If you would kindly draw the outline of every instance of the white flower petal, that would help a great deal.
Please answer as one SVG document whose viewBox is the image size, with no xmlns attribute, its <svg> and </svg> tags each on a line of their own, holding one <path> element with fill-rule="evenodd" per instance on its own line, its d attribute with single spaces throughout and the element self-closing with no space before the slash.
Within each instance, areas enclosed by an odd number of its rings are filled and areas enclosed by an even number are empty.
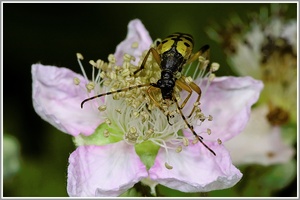
<svg viewBox="0 0 300 200">
<path fill-rule="evenodd" d="M 293 47 L 293 50 L 296 55 L 297 51 L 297 21 L 295 20 L 290 20 L 289 22 L 285 24 L 281 34 L 281 38 L 282 37 L 287 40 L 289 44 Z"/>
<path fill-rule="evenodd" d="M 228 58 L 231 63 L 231 65 L 232 69 L 242 76 L 251 76 L 254 78 L 260 79 L 261 78 L 261 74 L 260 65 L 262 57 L 261 50 L 265 37 L 264 33 L 262 29 L 259 25 L 255 24 L 253 24 L 251 31 L 250 31 L 245 35 L 243 40 L 242 41 L 238 40 L 236 42 L 236 52 L 228 57 Z M 249 45 L 245 45 L 244 41 L 249 41 Z"/>
<path fill-rule="evenodd" d="M 222 77 L 220 78 L 215 78 L 203 96 L 200 101 L 201 103 L 200 107 L 203 113 L 207 116 L 212 114 L 213 120 L 211 121 L 206 121 L 199 126 L 194 126 L 194 128 L 197 133 L 201 133 L 207 130 L 207 128 L 211 129 L 211 135 L 204 135 L 205 140 L 215 141 L 220 138 L 223 142 L 228 140 L 242 132 L 246 125 L 249 119 L 251 110 L 251 106 L 257 101 L 261 90 L 263 86 L 262 82 L 254 79 L 250 77 Z M 194 102 L 192 99 L 190 102 Z"/>
<path fill-rule="evenodd" d="M 214 190 L 218 190 L 228 188 L 233 186 L 241 179 L 242 175 L 238 169 L 233 166 L 228 152 L 223 145 L 214 144 L 209 146 L 216 152 L 216 157 L 201 144 L 199 142 L 195 145 L 190 145 L 182 150 L 179 154 L 174 151 L 169 151 L 167 155 L 164 149 L 160 149 L 154 164 L 149 171 L 149 175 L 151 179 L 158 182 L 158 183 L 170 188 L 185 192 L 206 192 Z M 174 169 L 166 169 L 165 164 L 166 160 Z"/>
<path fill-rule="evenodd" d="M 33 101 L 33 106 L 35 110 L 41 117 L 43 119 L 62 131 L 75 136 L 81 133 L 88 135 L 94 132 L 95 128 L 99 125 L 101 121 L 99 115 L 99 111 L 91 106 L 85 106 L 82 110 L 80 106 L 81 102 L 87 97 L 87 93 L 83 87 L 86 82 L 82 76 L 73 72 L 66 68 L 60 68 L 53 66 L 46 66 L 39 64 L 32 65 L 33 93 L 32 95 Z M 83 86 L 76 86 L 73 82 L 74 77 L 78 78 Z"/>
<path fill-rule="evenodd" d="M 267 104 L 253 109 L 250 120 L 245 129 L 242 133 L 228 141 L 224 144 L 227 148 L 231 154 L 232 158 L 234 164 L 255 164 L 268 165 L 287 162 L 291 159 L 294 154 L 293 148 L 283 143 L 280 127 L 274 127 L 269 124 L 266 117 L 268 110 Z"/>
<path fill-rule="evenodd" d="M 86 197 L 105 196 L 118 196 L 130 188 L 136 183 L 142 179 L 147 177 L 148 175 L 146 168 L 140 160 L 140 159 L 135 152 L 134 147 L 124 142 L 120 142 L 102 146 L 80 146 L 69 156 L 68 179 L 68 184 L 67 189 L 70 196 Z"/>
<path fill-rule="evenodd" d="M 140 57 L 144 51 L 149 49 L 151 44 L 152 44 L 152 40 L 148 32 L 142 23 L 139 19 L 135 19 L 135 20 L 130 21 L 128 25 L 128 32 L 126 37 L 124 41 L 123 41 L 117 46 L 115 54 L 114 54 L 116 58 L 117 62 L 117 64 L 121 65 L 123 60 L 123 55 L 126 53 L 135 57 L 136 58 Z M 138 61 L 137 59 L 134 63 L 134 64 L 138 64 L 139 59 Z M 135 44 L 139 46 L 135 47 L 134 46 Z"/>
</svg>

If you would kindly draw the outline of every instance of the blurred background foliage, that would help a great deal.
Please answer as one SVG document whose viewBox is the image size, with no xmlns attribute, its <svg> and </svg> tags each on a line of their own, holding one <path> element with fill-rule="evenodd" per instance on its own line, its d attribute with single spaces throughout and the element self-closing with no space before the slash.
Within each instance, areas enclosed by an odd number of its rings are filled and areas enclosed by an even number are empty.
<svg viewBox="0 0 300 200">
<path fill-rule="evenodd" d="M 31 83 L 31 65 L 40 62 L 45 65 L 53 65 L 69 68 L 80 73 L 75 54 L 80 51 L 86 59 L 82 63 L 90 70 L 89 60 L 106 59 L 109 53 L 115 53 L 115 48 L 125 37 L 127 33 L 127 25 L 130 20 L 137 18 L 141 19 L 153 39 L 162 38 L 176 31 L 191 33 L 195 39 L 195 50 L 208 43 L 211 47 L 211 60 L 220 63 L 221 67 L 216 75 L 235 75 L 227 64 L 224 53 L 218 44 L 207 36 L 205 29 L 215 23 L 224 23 L 232 14 L 239 15 L 241 19 L 246 18 L 248 13 L 256 12 L 263 6 L 270 6 L 265 3 L 197 3 L 67 3 L 3 3 L 3 127 L 2 134 L 3 138 L 13 138 L 11 144 L 17 160 L 13 161 L 19 170 L 11 171 L 4 170 L 3 196 L 30 197 L 67 197 L 66 186 L 67 168 L 69 155 L 75 148 L 72 142 L 72 137 L 57 130 L 38 116 L 33 109 L 31 97 L 32 92 Z M 297 166 L 295 162 L 284 165 L 264 167 L 260 166 L 245 166 L 240 168 L 244 175 L 241 182 L 231 189 L 211 192 L 203 196 L 297 196 L 297 184 L 295 174 L 288 174 Z M 187 196 L 183 193 L 171 191 L 159 185 L 158 193 L 163 196 Z M 289 4 L 286 18 L 297 18 L 297 4 Z M 285 174 L 276 173 L 277 168 L 284 168 Z M 5 157 L 9 152 L 6 145 L 3 153 Z M 4 166 L 10 161 L 4 160 Z M 199 194 L 188 194 L 192 196 L 199 196 Z"/>
</svg>

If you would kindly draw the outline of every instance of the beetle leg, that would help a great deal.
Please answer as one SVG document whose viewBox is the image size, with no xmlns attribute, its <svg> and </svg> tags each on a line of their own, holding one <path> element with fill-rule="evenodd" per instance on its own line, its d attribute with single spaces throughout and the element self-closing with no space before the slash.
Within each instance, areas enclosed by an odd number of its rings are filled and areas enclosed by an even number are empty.
<svg viewBox="0 0 300 200">
<path fill-rule="evenodd" d="M 184 108 L 184 107 L 191 96 L 192 94 L 192 89 L 188 86 L 186 82 L 184 82 L 182 78 L 181 79 L 177 79 L 175 83 L 176 85 L 177 86 L 182 89 L 188 92 L 188 95 L 183 102 L 180 107 L 181 109 Z"/>
<path fill-rule="evenodd" d="M 154 97 L 152 91 L 156 89 L 159 89 L 153 84 L 147 89 L 147 93 L 150 99 L 156 106 L 157 107 L 164 113 L 165 113 L 165 111 L 161 106 L 161 105 Z M 174 125 L 172 124 L 171 124 L 169 120 L 171 116 L 170 117 L 169 113 L 166 114 L 169 125 Z"/>
<path fill-rule="evenodd" d="M 146 62 L 150 54 L 150 52 L 151 52 L 156 62 L 160 65 L 161 61 L 160 56 L 156 49 L 152 48 L 150 48 L 145 57 L 139 69 L 137 69 L 134 73 L 134 75 L 138 73 L 139 72 L 144 69 Z"/>
<path fill-rule="evenodd" d="M 200 87 L 193 82 L 192 82 L 188 84 L 184 81 L 184 76 L 182 76 L 181 79 L 176 80 L 176 85 L 182 89 L 188 92 L 189 93 L 188 95 L 183 102 L 180 107 L 181 109 L 184 108 L 184 107 L 191 96 L 192 94 L 192 90 L 194 90 L 198 95 L 197 100 L 194 102 L 199 102 L 199 101 L 201 97 L 201 92 L 202 94 Z M 191 112 L 188 116 L 188 118 L 192 116 L 192 115 L 195 110 L 195 106 L 194 106 Z"/>
</svg>

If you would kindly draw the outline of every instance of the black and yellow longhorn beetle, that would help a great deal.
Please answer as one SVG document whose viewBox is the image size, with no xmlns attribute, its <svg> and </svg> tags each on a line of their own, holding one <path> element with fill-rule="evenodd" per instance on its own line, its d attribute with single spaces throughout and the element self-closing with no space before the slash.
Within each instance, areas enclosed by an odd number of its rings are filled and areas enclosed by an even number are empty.
<svg viewBox="0 0 300 200">
<path fill-rule="evenodd" d="M 188 122 L 185 116 L 183 115 L 182 110 L 191 96 L 194 90 L 198 95 L 196 102 L 199 102 L 201 95 L 201 89 L 194 82 L 186 83 L 184 76 L 180 74 L 184 66 L 193 62 L 197 59 L 202 55 L 208 56 L 209 52 L 209 46 L 205 45 L 201 47 L 199 51 L 194 54 L 192 54 L 194 43 L 193 37 L 189 34 L 181 33 L 175 33 L 170 35 L 159 43 L 154 48 L 150 48 L 145 57 L 139 69 L 134 72 L 134 76 L 135 75 L 144 69 L 147 60 L 150 54 L 151 53 L 161 69 L 161 78 L 155 83 L 150 83 L 133 86 L 97 95 L 86 99 L 81 103 L 81 107 L 83 107 L 83 104 L 88 101 L 99 97 L 133 89 L 143 87 L 148 87 L 147 92 L 150 98 L 158 108 L 164 111 L 160 104 L 153 96 L 152 90 L 160 89 L 163 100 L 169 100 L 175 102 L 182 118 L 185 122 L 188 127 L 194 135 L 212 154 L 216 155 L 214 151 L 207 146 L 203 141 L 203 137 L 199 136 Z M 174 94 L 174 89 L 175 85 L 183 90 L 187 91 L 188 95 L 180 106 Z M 188 117 L 192 115 L 194 111 L 194 107 L 193 109 Z M 178 78 L 178 74 L 180 75 Z"/>
</svg>

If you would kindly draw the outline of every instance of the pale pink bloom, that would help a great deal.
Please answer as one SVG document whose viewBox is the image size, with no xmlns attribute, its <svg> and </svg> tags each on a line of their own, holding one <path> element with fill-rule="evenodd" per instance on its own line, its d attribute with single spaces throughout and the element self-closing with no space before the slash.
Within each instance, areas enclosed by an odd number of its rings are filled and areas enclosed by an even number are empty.
<svg viewBox="0 0 300 200">
<path fill-rule="evenodd" d="M 65 68 L 36 64 L 32 67 L 33 87 L 33 104 L 36 111 L 41 117 L 63 132 L 76 137 L 77 149 L 70 155 L 68 171 L 68 184 L 67 188 L 69 196 L 118 196 L 130 188 L 136 183 L 150 178 L 154 184 L 161 184 L 171 188 L 185 192 L 204 192 L 232 187 L 241 179 L 242 174 L 232 163 L 229 153 L 223 145 L 216 142 L 218 139 L 224 142 L 239 134 L 244 128 L 249 118 L 251 106 L 257 101 L 262 86 L 261 82 L 248 77 L 243 78 L 227 77 L 215 78 L 201 98 L 201 108 L 203 113 L 214 116 L 212 121 L 206 121 L 201 124 L 193 124 L 196 132 L 203 136 L 205 143 L 216 153 L 216 157 L 200 143 L 192 144 L 193 137 L 189 130 L 183 130 L 184 134 L 189 141 L 189 145 L 183 147 L 180 153 L 175 152 L 177 145 L 170 140 L 162 141 L 168 148 L 161 146 L 154 160 L 154 163 L 148 170 L 145 163 L 137 153 L 135 149 L 136 145 L 124 140 L 110 141 L 106 139 L 97 140 L 99 133 L 93 133 L 97 127 L 104 122 L 105 117 L 109 116 L 121 136 L 125 134 L 125 129 L 133 120 L 130 115 L 126 115 L 130 109 L 125 106 L 122 107 L 122 115 L 117 115 L 113 111 L 118 104 L 124 102 L 120 100 L 113 100 L 108 96 L 99 100 L 108 104 L 106 116 L 98 110 L 94 101 L 80 109 L 81 102 L 88 97 L 85 87 L 88 81 L 84 77 Z M 141 55 L 143 51 L 148 49 L 152 42 L 147 31 L 139 20 L 132 20 L 129 24 L 128 36 L 117 48 L 115 55 L 118 64 L 122 63 L 122 56 L 123 52 L 129 53 L 137 58 Z M 167 117 L 158 111 L 153 110 L 149 120 L 159 130 L 169 131 L 173 129 L 177 132 L 177 123 L 172 126 L 165 123 Z M 205 87 L 205 80 L 195 80 L 201 87 Z M 84 136 L 94 134 L 94 138 L 86 142 Z M 74 77 L 79 78 L 80 84 L 76 87 L 73 82 Z M 194 95 L 185 109 L 192 106 Z M 164 164 L 169 163 L 173 168 L 168 170 Z M 211 129 L 211 135 L 207 135 L 207 128 Z M 88 95 L 93 96 L 95 91 Z M 139 45 L 133 47 L 133 43 Z M 151 138 L 155 142 L 157 138 Z M 185 124 L 179 121 L 178 124 Z M 148 149 L 150 154 L 152 149 Z M 140 62 L 136 59 L 135 63 Z"/>
<path fill-rule="evenodd" d="M 265 116 L 267 115 L 268 111 L 268 106 L 263 104 L 259 106 L 252 109 L 250 120 L 243 132 L 231 140 L 230 140 L 224 144 L 231 154 L 233 163 L 237 165 L 248 164 L 258 164 L 267 166 L 272 164 L 285 163 L 291 160 L 294 155 L 294 149 L 283 140 L 280 127 L 269 124 Z"/>
</svg>

